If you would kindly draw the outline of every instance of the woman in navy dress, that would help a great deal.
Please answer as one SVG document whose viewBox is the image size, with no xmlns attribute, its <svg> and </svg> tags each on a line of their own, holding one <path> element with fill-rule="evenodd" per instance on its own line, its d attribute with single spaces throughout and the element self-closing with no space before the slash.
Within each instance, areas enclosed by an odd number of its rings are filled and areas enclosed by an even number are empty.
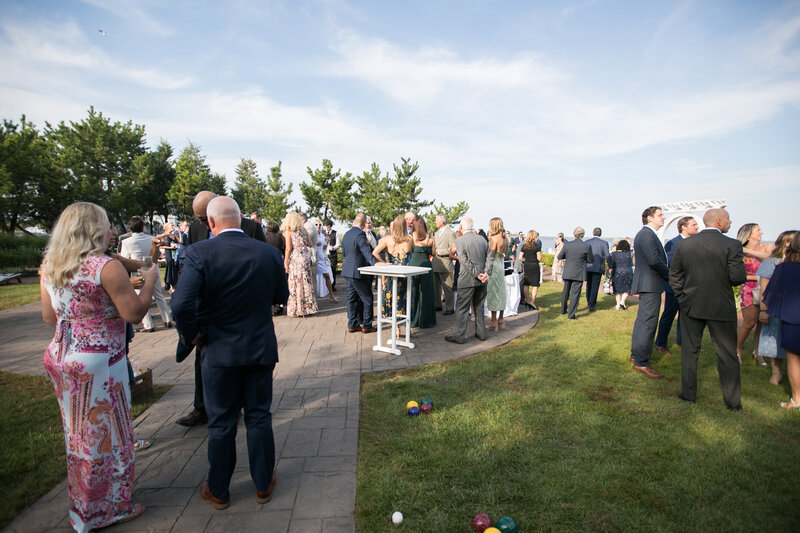
<svg viewBox="0 0 800 533">
<path fill-rule="evenodd" d="M 608 260 L 609 269 L 607 274 L 612 276 L 613 291 L 616 299 L 616 309 L 627 309 L 626 304 L 626 300 L 631 289 L 633 277 L 633 266 L 631 250 L 628 241 L 623 239 L 617 244 L 616 251 L 612 252 Z"/>
<path fill-rule="evenodd" d="M 780 407 L 789 408 L 800 408 L 800 233 L 796 233 L 786 250 L 783 262 L 777 265 L 764 294 L 764 299 L 767 305 L 767 312 L 770 316 L 779 318 L 781 322 L 781 334 L 780 345 L 785 351 L 787 362 L 787 368 L 792 394 L 789 402 L 782 402 Z"/>
</svg>

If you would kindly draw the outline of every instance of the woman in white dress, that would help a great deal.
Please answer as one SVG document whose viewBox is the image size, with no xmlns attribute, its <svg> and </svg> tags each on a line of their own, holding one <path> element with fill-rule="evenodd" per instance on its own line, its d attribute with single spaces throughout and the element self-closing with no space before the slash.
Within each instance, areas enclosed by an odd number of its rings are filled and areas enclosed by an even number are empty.
<svg viewBox="0 0 800 533">
<path fill-rule="evenodd" d="M 332 270 L 328 262 L 328 257 L 327 248 L 329 243 L 327 241 L 328 237 L 325 236 L 322 231 L 322 223 L 318 218 L 314 222 L 315 229 L 317 230 L 316 242 L 317 252 L 317 283 L 318 297 L 323 298 L 330 295 L 330 299 L 334 302 L 338 302 L 338 298 L 332 294 Z"/>
</svg>

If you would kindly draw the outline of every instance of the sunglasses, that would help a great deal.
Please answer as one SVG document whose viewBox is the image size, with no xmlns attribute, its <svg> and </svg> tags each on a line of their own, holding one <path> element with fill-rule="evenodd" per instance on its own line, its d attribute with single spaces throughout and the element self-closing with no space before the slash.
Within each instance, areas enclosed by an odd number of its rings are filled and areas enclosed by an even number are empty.
<svg viewBox="0 0 800 533">
<path fill-rule="evenodd" d="M 313 224 L 317 227 L 320 227 L 322 225 L 320 224 Z"/>
</svg>

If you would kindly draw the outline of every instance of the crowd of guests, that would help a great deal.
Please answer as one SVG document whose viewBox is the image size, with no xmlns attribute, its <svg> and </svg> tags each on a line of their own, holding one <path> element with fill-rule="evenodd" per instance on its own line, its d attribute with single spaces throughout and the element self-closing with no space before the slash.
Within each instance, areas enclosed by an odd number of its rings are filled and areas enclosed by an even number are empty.
<svg viewBox="0 0 800 533">
<path fill-rule="evenodd" d="M 430 328 L 437 324 L 437 311 L 456 317 L 453 332 L 445 341 L 465 344 L 471 319 L 475 338 L 485 340 L 488 331 L 503 329 L 509 294 L 506 278 L 516 269 L 523 274 L 520 289 L 525 303 L 533 309 L 542 276 L 542 245 L 536 230 L 512 238 L 500 218 L 490 219 L 488 234 L 474 228 L 471 218 L 463 218 L 456 233 L 443 215 L 436 215 L 436 231 L 429 231 L 424 218 L 408 212 L 375 233 L 367 216 L 360 212 L 340 239 L 330 221 L 310 220 L 302 214 L 288 213 L 281 224 L 242 217 L 234 200 L 203 191 L 194 200 L 195 221 L 168 225 L 155 237 L 144 232 L 144 220 L 135 216 L 115 255 L 115 233 L 103 208 L 83 201 L 69 206 L 59 217 L 47 247 L 41 273 L 42 317 L 56 331 L 43 361 L 56 392 L 63 418 L 66 441 L 71 524 L 78 532 L 133 520 L 145 510 L 132 500 L 135 449 L 130 404 L 131 367 L 126 355 L 132 325 L 142 321 L 142 331 L 152 331 L 151 300 L 155 298 L 166 327 L 172 327 L 172 311 L 180 339 L 175 353 L 179 362 L 195 352 L 195 395 L 193 411 L 175 421 L 188 427 L 208 422 L 210 468 L 200 496 L 219 510 L 230 505 L 229 485 L 235 460 L 235 427 L 240 410 L 244 411 L 250 466 L 258 503 L 269 502 L 276 482 L 270 409 L 272 374 L 278 355 L 272 314 L 285 311 L 288 317 L 304 317 L 318 313 L 317 298 L 335 298 L 340 249 L 345 254 L 340 275 L 345 279 L 349 333 L 373 333 L 373 282 L 383 285 L 382 313 L 391 316 L 393 307 L 408 319 L 405 327 Z M 620 239 L 611 250 L 598 227 L 585 242 L 583 228 L 575 228 L 571 242 L 558 235 L 552 278 L 563 282 L 561 312 L 574 320 L 584 281 L 589 313 L 595 310 L 604 273 L 618 310 L 625 310 L 627 295 L 638 294 L 639 304 L 631 341 L 632 368 L 652 378 L 664 377 L 650 366 L 653 348 L 669 356 L 667 338 L 676 314 L 681 348 L 682 401 L 696 401 L 697 360 L 704 329 L 709 329 L 718 363 L 723 398 L 729 410 L 741 410 L 739 369 L 743 343 L 753 331 L 755 364 L 772 365 L 771 384 L 782 381 L 784 360 L 793 396 L 780 406 L 800 409 L 800 233 L 786 230 L 771 244 L 763 243 L 758 224 L 744 224 L 735 239 L 724 236 L 732 224 L 725 209 L 709 210 L 703 218 L 704 231 L 691 216 L 678 221 L 679 235 L 663 246 L 657 232 L 665 222 L 661 209 L 653 205 L 642 213 L 642 226 L 632 243 Z M 406 287 L 400 283 L 395 294 L 389 279 L 363 274 L 359 267 L 401 265 L 428 267 L 428 273 L 411 278 L 411 301 L 406 301 Z M 162 253 L 166 262 L 165 285 L 172 292 L 171 309 L 161 301 L 158 260 Z M 742 322 L 738 329 L 733 289 L 738 285 Z M 491 320 L 486 327 L 484 308 Z"/>
</svg>

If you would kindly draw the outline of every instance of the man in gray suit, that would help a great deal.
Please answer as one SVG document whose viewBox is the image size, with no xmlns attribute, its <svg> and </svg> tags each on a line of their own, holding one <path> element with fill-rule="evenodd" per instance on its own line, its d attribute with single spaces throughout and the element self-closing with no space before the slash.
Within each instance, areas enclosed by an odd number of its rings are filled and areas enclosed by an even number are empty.
<svg viewBox="0 0 800 533">
<path fill-rule="evenodd" d="M 732 288 L 747 281 L 747 273 L 744 266 L 742 245 L 739 241 L 725 236 L 731 224 L 727 211 L 720 209 L 708 210 L 703 218 L 706 229 L 691 238 L 678 241 L 669 271 L 669 282 L 680 305 L 682 338 L 681 354 L 682 386 L 679 396 L 684 401 L 695 402 L 697 392 L 697 363 L 704 328 L 708 326 L 717 360 L 717 365 L 723 398 L 729 410 L 741 410 L 740 396 L 741 392 L 740 363 L 736 353 L 737 316 Z"/>
<path fill-rule="evenodd" d="M 593 237 L 584 241 L 591 246 L 593 257 L 593 261 L 587 265 L 587 303 L 590 312 L 594 312 L 596 306 L 599 289 L 602 277 L 605 271 L 606 262 L 610 255 L 608 242 L 600 238 L 602 231 L 600 227 L 595 227 L 593 231 Z"/>
<path fill-rule="evenodd" d="M 565 242 L 556 259 L 565 260 L 563 272 L 564 287 L 562 291 L 561 314 L 567 314 L 569 319 L 577 319 L 576 312 L 579 301 L 583 283 L 586 279 L 586 266 L 593 261 L 592 249 L 588 243 L 582 241 L 586 231 L 581 227 L 576 227 L 573 233 L 575 238 L 573 241 Z M 569 300 L 569 310 L 567 305 Z"/>
<path fill-rule="evenodd" d="M 661 304 L 661 296 L 664 290 L 664 283 L 668 281 L 669 271 L 666 253 L 656 230 L 663 226 L 665 218 L 661 209 L 656 206 L 650 206 L 642 214 L 643 227 L 634 238 L 634 250 L 636 261 L 631 292 L 639 295 L 639 303 L 636 320 L 633 328 L 631 344 L 631 360 L 634 369 L 652 378 L 664 378 L 661 374 L 650 367 L 650 360 Z"/>
<path fill-rule="evenodd" d="M 453 267 L 449 255 L 456 238 L 455 233 L 448 227 L 445 215 L 437 213 L 435 221 L 437 229 L 434 235 L 436 249 L 432 261 L 434 280 L 434 297 L 437 309 L 441 309 L 441 295 L 444 291 L 444 315 L 449 315 L 454 313 L 454 302 L 452 286 L 453 284 Z"/>
<path fill-rule="evenodd" d="M 469 318 L 470 303 L 472 303 L 475 317 L 475 336 L 482 341 L 486 339 L 484 313 L 483 309 L 487 293 L 486 283 L 492 270 L 492 264 L 487 241 L 473 232 L 473 223 L 471 218 L 463 218 L 461 222 L 461 228 L 463 235 L 455 240 L 456 254 L 460 263 L 460 272 L 458 280 L 458 291 L 456 311 L 456 323 L 454 335 L 445 337 L 445 341 L 461 344 L 465 343 L 465 335 Z"/>
</svg>

